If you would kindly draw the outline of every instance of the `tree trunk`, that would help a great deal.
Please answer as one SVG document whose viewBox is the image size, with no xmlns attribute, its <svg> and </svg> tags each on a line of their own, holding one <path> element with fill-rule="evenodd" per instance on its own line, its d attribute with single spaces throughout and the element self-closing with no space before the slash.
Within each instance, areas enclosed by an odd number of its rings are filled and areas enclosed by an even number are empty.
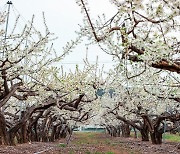
<svg viewBox="0 0 180 154">
<path fill-rule="evenodd" d="M 111 129 L 112 133 L 112 136 L 115 137 L 117 136 L 117 131 L 116 127 L 113 126 L 111 127 L 112 131 Z"/>
<path fill-rule="evenodd" d="M 143 129 L 139 132 L 141 133 L 142 141 L 149 141 L 149 131 L 147 129 Z"/>
<path fill-rule="evenodd" d="M 66 138 L 67 132 L 66 133 L 67 126 L 65 125 L 63 125 L 60 132 L 60 137 L 62 138 Z"/>
<path fill-rule="evenodd" d="M 0 112 L 0 145 L 8 145 L 7 133 L 6 126 L 6 122 L 3 114 Z"/>
<path fill-rule="evenodd" d="M 16 145 L 15 144 L 15 138 L 14 140 L 15 136 L 15 132 L 14 131 L 10 131 L 12 132 L 9 132 L 8 137 L 9 135 L 9 144 L 12 146 Z"/>
<path fill-rule="evenodd" d="M 55 139 L 59 139 L 60 137 L 60 132 L 62 127 L 61 123 L 57 128 L 56 134 L 55 135 Z"/>
<path fill-rule="evenodd" d="M 27 122 L 24 122 L 21 127 L 21 132 L 20 130 L 21 133 L 20 135 L 21 139 L 22 144 L 23 143 L 27 143 L 28 142 L 27 137 Z M 21 114 L 22 119 L 25 115 L 25 113 L 23 110 L 21 113 Z"/>
<path fill-rule="evenodd" d="M 27 135 L 27 127 L 26 123 L 22 125 L 21 132 L 22 143 L 27 143 L 28 142 Z"/>
<path fill-rule="evenodd" d="M 133 127 L 134 133 L 134 138 L 137 138 L 137 131 L 135 127 Z"/>
<path fill-rule="evenodd" d="M 52 130 L 51 135 L 49 140 L 52 142 L 56 141 L 55 140 L 55 136 L 57 128 L 56 124 L 55 126 L 52 126 Z"/>
<path fill-rule="evenodd" d="M 157 131 L 154 131 L 150 133 L 152 144 L 162 144 L 162 133 L 161 133 Z"/>
<path fill-rule="evenodd" d="M 125 137 L 130 137 L 130 126 L 127 124 L 122 124 L 122 136 Z"/>
<path fill-rule="evenodd" d="M 121 135 L 121 126 L 119 125 L 116 127 L 117 131 L 117 136 L 120 137 Z"/>
</svg>

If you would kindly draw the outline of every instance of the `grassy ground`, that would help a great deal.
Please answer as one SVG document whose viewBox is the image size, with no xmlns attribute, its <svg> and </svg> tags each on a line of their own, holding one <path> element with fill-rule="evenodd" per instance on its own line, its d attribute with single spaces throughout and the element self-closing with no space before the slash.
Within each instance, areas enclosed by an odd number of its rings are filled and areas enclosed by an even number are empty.
<svg viewBox="0 0 180 154">
<path fill-rule="evenodd" d="M 65 144 L 60 144 L 57 146 L 67 148 L 70 147 L 77 147 L 69 149 L 68 154 L 75 154 L 77 153 L 77 149 L 79 150 L 78 153 L 89 154 L 139 154 L 139 151 L 135 151 L 126 147 L 123 146 L 120 142 L 112 141 L 112 139 L 105 136 L 102 136 L 102 133 L 96 132 L 77 132 L 74 134 L 75 138 L 73 138 L 69 146 L 67 147 L 67 145 Z"/>
<path fill-rule="evenodd" d="M 112 137 L 107 134 L 103 133 L 89 132 L 80 132 L 76 133 L 73 133 L 72 137 L 68 146 L 66 143 L 67 143 L 67 139 L 63 139 L 63 138 L 54 142 L 36 142 L 21 144 L 16 145 L 18 146 L 0 146 L 0 154 L 41 154 L 39 153 L 46 154 L 161 154 L 180 154 L 179 141 L 180 143 L 180 136 L 176 135 L 169 134 L 165 134 L 163 137 L 165 140 L 162 145 L 154 145 L 150 142 L 142 142 L 140 138 L 136 139 L 134 137 L 128 138 L 116 137 Z"/>
<path fill-rule="evenodd" d="M 167 154 L 169 149 L 170 152 L 171 150 L 170 149 L 175 147 L 173 144 L 171 148 L 167 143 L 160 146 L 152 145 L 151 141 L 147 142 L 141 142 L 140 135 L 138 135 L 140 139 L 134 139 L 133 137 L 129 138 L 114 138 L 99 132 L 75 132 L 73 136 L 72 140 L 68 146 L 65 144 L 59 144 L 58 146 L 62 148 L 63 150 L 59 153 L 76 154 L 133 154 L 148 153 L 152 153 L 152 154 L 165 151 Z M 180 142 L 180 136 L 167 133 L 163 135 L 163 141 L 169 142 Z"/>
<path fill-rule="evenodd" d="M 172 142 L 180 142 L 180 135 L 178 134 L 172 134 L 167 133 L 163 134 L 163 141 Z M 131 137 L 134 137 L 134 132 L 131 132 Z M 138 138 L 141 138 L 141 134 L 139 132 L 138 134 Z"/>
<path fill-rule="evenodd" d="M 167 134 L 163 134 L 163 138 L 165 141 L 176 142 L 180 142 L 180 135 L 176 134 L 169 134 L 165 133 Z"/>
</svg>

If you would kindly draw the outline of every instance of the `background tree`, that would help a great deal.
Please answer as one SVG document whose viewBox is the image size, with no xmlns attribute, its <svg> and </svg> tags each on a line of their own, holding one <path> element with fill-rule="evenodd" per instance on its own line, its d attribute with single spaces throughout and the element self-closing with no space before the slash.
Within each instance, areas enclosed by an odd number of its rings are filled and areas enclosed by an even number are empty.
<svg viewBox="0 0 180 154">
<path fill-rule="evenodd" d="M 55 67 L 55 63 L 60 61 L 80 40 L 79 36 L 75 41 L 68 42 L 60 55 L 54 50 L 52 41 L 56 38 L 50 33 L 45 21 L 44 15 L 43 15 L 45 31 L 43 34 L 33 26 L 34 16 L 30 22 L 31 23 L 25 25 L 21 32 L 17 31 L 18 17 L 11 33 L 8 33 L 3 29 L 5 21 L 6 15 L 2 14 L 0 23 L 1 25 L 1 33 L 0 35 L 1 43 L 0 75 L 1 73 L 0 82 L 0 129 L 0 144 L 7 144 L 14 145 L 16 141 L 19 143 L 36 140 L 37 141 L 48 141 L 48 138 L 42 138 L 42 136 L 47 137 L 50 130 L 57 128 L 59 133 L 52 132 L 51 140 L 54 140 L 54 135 L 57 138 L 66 134 L 64 129 L 68 128 L 67 122 L 55 114 L 53 107 L 57 105 L 59 99 L 71 93 L 72 89 L 67 90 L 63 85 L 55 86 L 57 81 L 57 74 L 59 73 L 59 69 Z M 77 110 L 78 107 L 77 100 L 74 105 Z M 42 125 L 41 132 L 38 131 Z M 51 108 L 51 111 L 47 110 Z M 39 133 L 39 139 L 37 137 Z"/>
<path fill-rule="evenodd" d="M 111 82 L 109 86 L 117 88 L 118 99 L 113 108 L 111 106 L 107 108 L 120 120 L 132 126 L 140 126 L 141 125 L 134 120 L 134 113 L 141 122 L 144 121 L 144 125 L 149 132 L 150 132 L 152 141 L 155 145 L 161 143 L 163 137 L 156 131 L 162 127 L 162 129 L 164 120 L 173 121 L 169 118 L 172 117 L 177 116 L 176 122 L 178 121 L 179 111 L 178 106 L 180 94 L 179 88 L 179 74 L 180 70 L 179 53 L 179 43 L 180 39 L 178 34 L 179 30 L 180 8 L 178 0 L 171 3 L 163 0 L 153 1 L 144 1 L 146 0 L 138 1 L 134 0 L 130 1 L 118 1 L 110 0 L 111 4 L 114 5 L 118 12 L 111 18 L 106 20 L 106 12 L 101 16 L 97 18 L 95 23 L 90 13 L 87 0 L 77 0 L 77 4 L 81 7 L 82 12 L 84 15 L 84 25 L 82 25 L 78 35 L 87 37 L 91 42 L 98 45 L 105 53 L 112 55 L 113 59 L 117 62 L 117 66 L 109 72 L 109 76 Z M 155 114 L 155 117 L 150 117 Z"/>
<path fill-rule="evenodd" d="M 153 1 L 144 1 L 146 0 L 138 1 L 134 0 L 128 1 L 118 1 L 110 0 L 111 4 L 116 6 L 117 12 L 111 19 L 107 20 L 105 14 L 97 19 L 95 24 L 91 19 L 90 12 L 88 8 L 88 0 L 78 0 L 77 3 L 80 6 L 85 17 L 84 20 L 84 24 L 81 28 L 80 35 L 86 36 L 94 42 L 98 44 L 102 50 L 109 54 L 113 55 L 118 61 L 122 61 L 122 59 L 125 59 L 141 63 L 157 68 L 179 73 L 180 66 L 179 65 L 179 39 L 177 33 L 174 33 L 179 31 L 179 1 L 174 1 L 171 3 L 163 0 Z"/>
</svg>

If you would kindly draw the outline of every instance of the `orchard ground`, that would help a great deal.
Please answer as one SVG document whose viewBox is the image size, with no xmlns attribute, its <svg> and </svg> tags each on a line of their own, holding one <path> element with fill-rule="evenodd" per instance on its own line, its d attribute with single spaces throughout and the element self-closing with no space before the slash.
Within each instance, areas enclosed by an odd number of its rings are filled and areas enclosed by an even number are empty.
<svg viewBox="0 0 180 154">
<path fill-rule="evenodd" d="M 179 142 L 180 140 L 180 136 L 176 135 L 169 135 L 165 136 L 166 140 L 164 141 L 162 145 L 153 145 L 149 142 L 142 142 L 139 138 L 137 139 L 133 138 L 111 137 L 108 135 L 104 133 L 90 132 L 78 132 L 74 133 L 68 146 L 66 143 L 67 139 L 62 139 L 57 141 L 53 143 L 51 142 L 47 143 L 43 142 L 35 142 L 23 144 L 20 144 L 16 146 L 0 146 L 0 153 L 7 154 L 22 154 L 20 153 L 29 154 L 178 154 L 180 153 L 180 149 L 178 149 Z"/>
</svg>

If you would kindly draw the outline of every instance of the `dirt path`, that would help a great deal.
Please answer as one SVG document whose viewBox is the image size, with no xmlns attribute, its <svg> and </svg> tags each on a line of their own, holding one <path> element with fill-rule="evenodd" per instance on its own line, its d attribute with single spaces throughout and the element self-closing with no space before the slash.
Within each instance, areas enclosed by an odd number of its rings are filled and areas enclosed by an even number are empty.
<svg viewBox="0 0 180 154">
<path fill-rule="evenodd" d="M 180 150 L 177 149 L 177 147 L 178 143 L 165 143 L 159 146 L 155 145 L 153 145 L 149 142 L 141 142 L 140 140 L 132 138 L 120 138 L 122 137 L 113 138 L 105 134 L 101 133 L 78 133 L 74 134 L 68 146 L 65 144 L 67 140 L 63 139 L 53 143 L 42 143 L 36 142 L 18 145 L 14 147 L 12 146 L 0 146 L 0 153 L 7 154 L 61 154 L 180 154 Z"/>
</svg>

